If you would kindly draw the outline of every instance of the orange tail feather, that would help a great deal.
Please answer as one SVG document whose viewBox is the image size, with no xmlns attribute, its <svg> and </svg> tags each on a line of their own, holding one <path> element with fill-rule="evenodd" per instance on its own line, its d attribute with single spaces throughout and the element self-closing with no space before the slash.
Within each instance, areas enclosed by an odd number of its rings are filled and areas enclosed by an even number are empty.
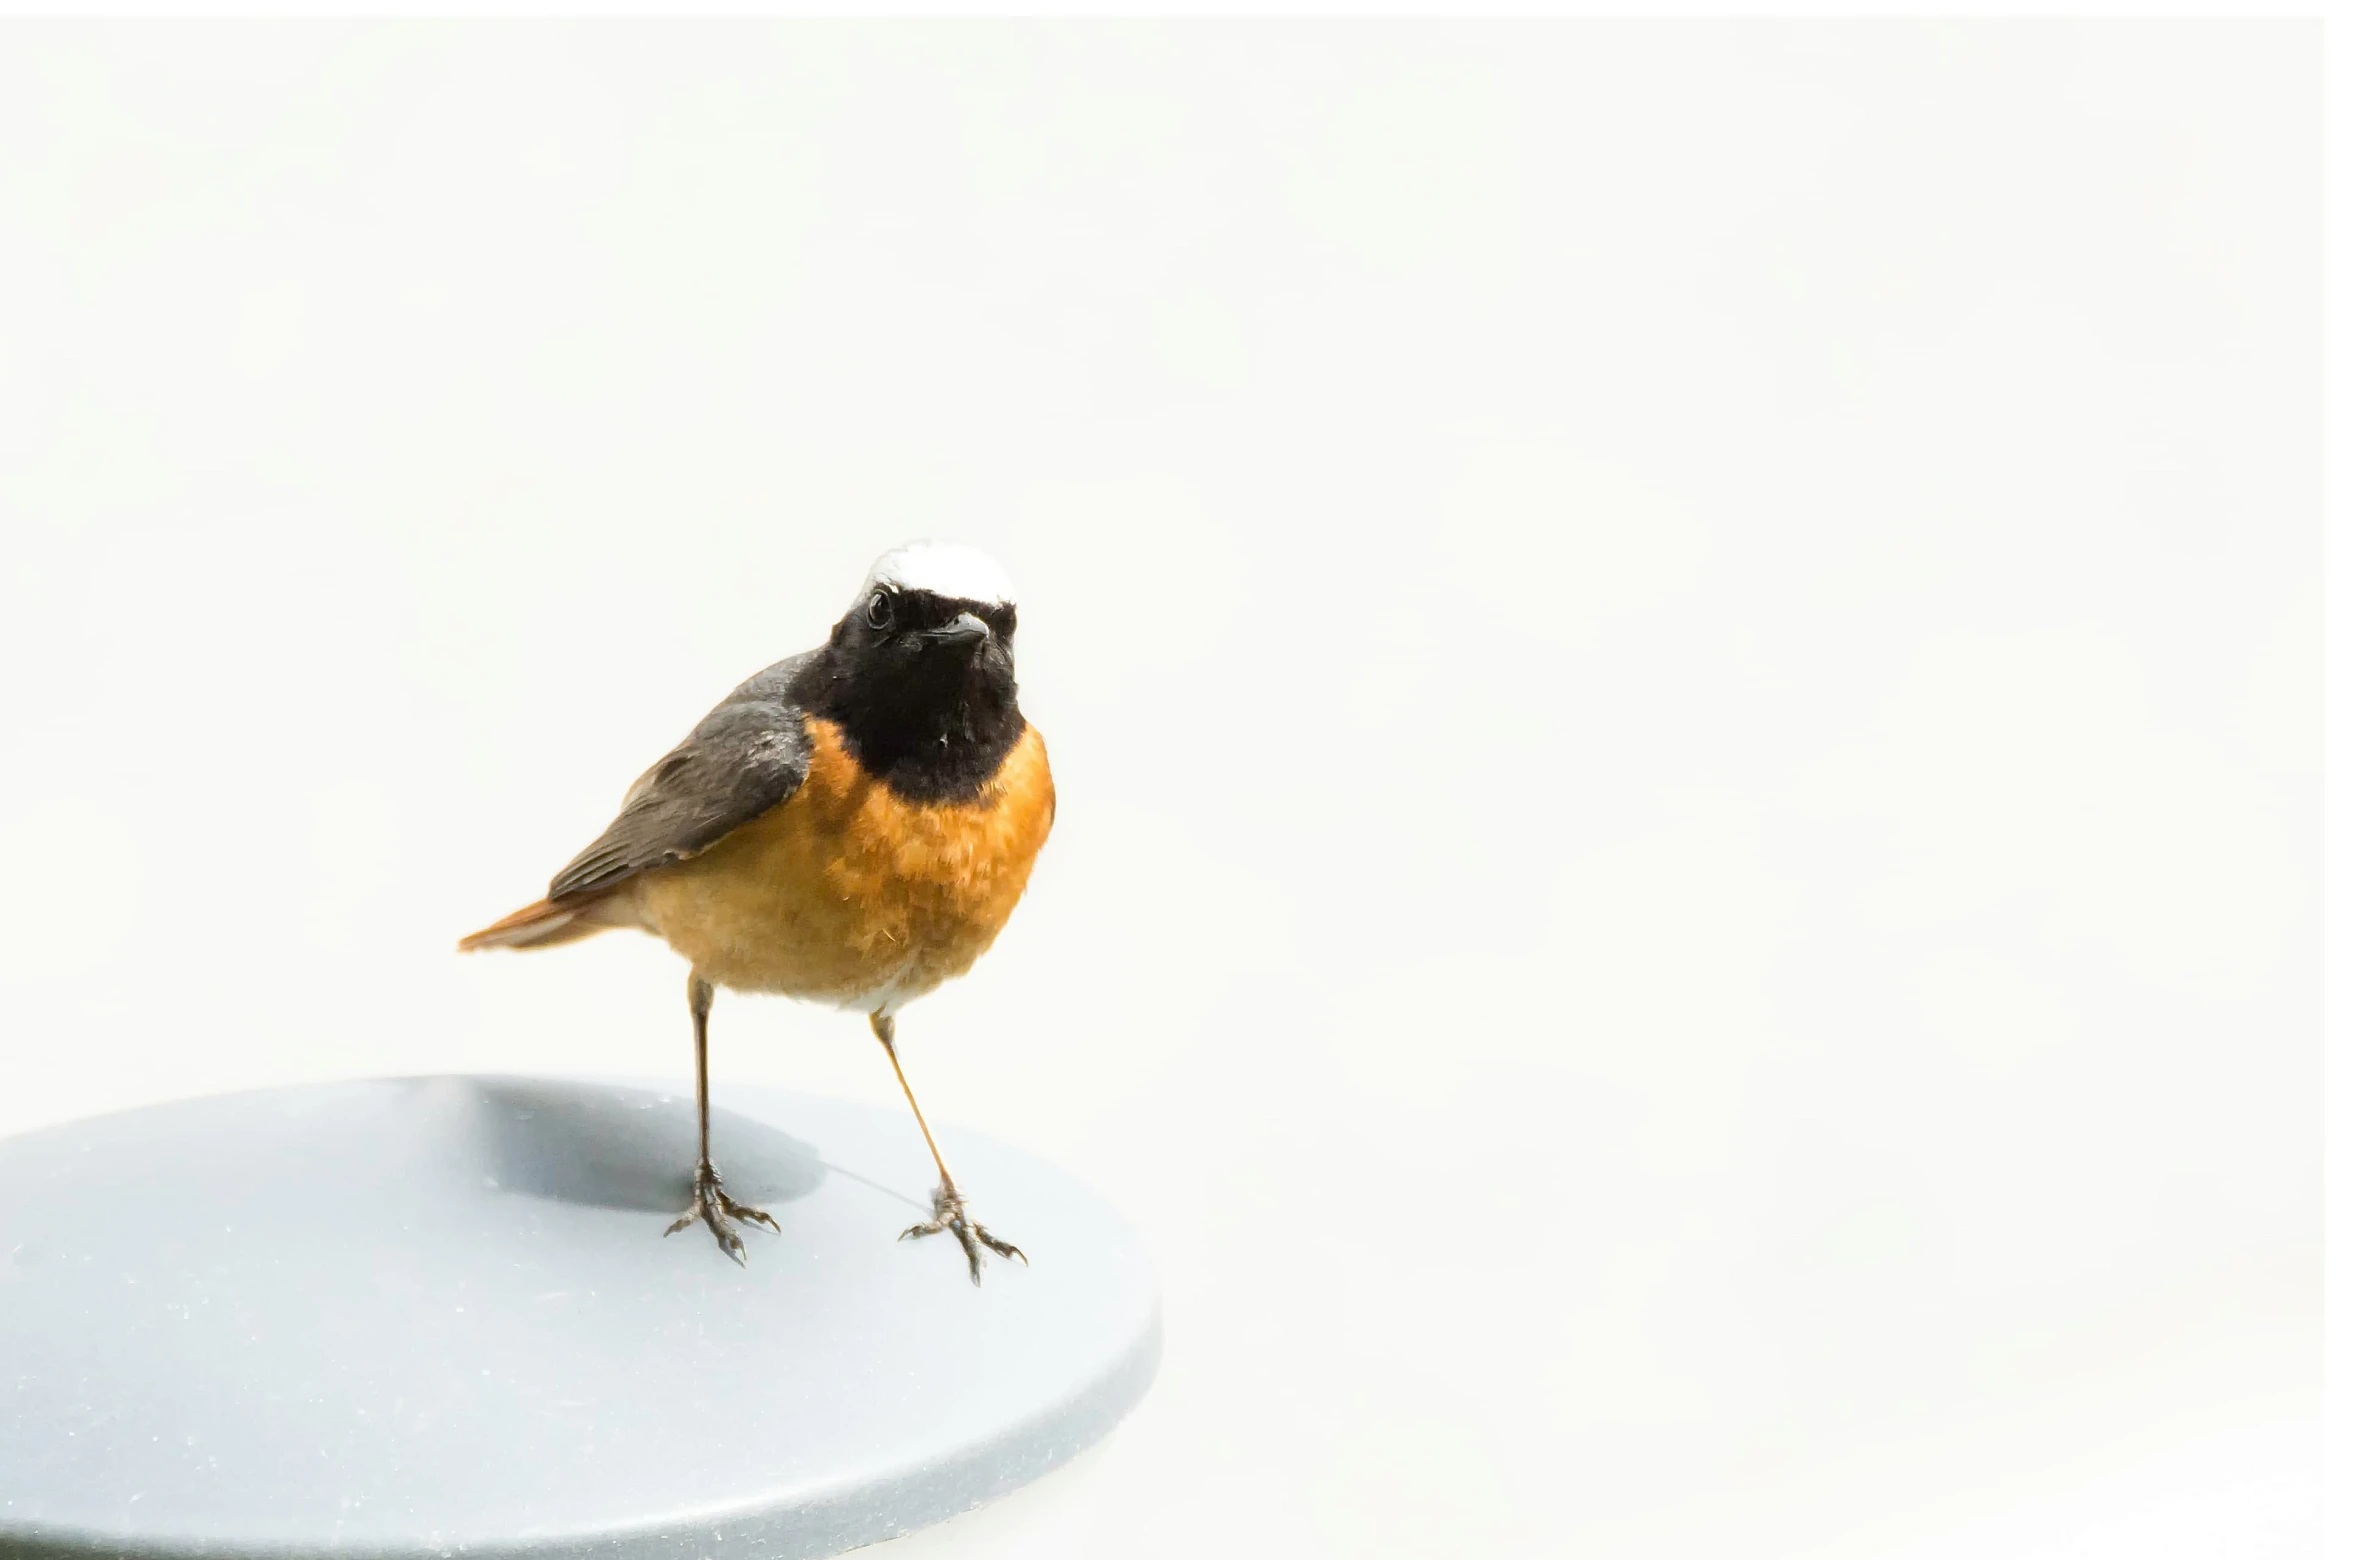
<svg viewBox="0 0 2360 1560">
<path fill-rule="evenodd" d="M 457 946 L 461 952 L 490 948 L 534 948 L 568 942 L 609 929 L 609 923 L 588 916 L 589 904 L 559 906 L 543 898 L 461 939 Z"/>
</svg>

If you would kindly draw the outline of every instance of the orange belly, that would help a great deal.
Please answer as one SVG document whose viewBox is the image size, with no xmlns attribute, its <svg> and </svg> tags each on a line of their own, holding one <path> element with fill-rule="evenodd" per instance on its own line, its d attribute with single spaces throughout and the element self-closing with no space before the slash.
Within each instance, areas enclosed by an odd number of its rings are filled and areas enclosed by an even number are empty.
<svg viewBox="0 0 2360 1560">
<path fill-rule="evenodd" d="M 735 990 L 782 993 L 885 1013 L 965 971 L 993 943 L 1021 895 L 1054 814 L 1054 791 L 1042 739 L 1030 726 L 977 798 L 965 803 L 911 803 L 859 769 L 833 722 L 807 716 L 812 752 L 808 776 L 789 799 L 687 861 L 646 873 L 635 882 L 640 920 L 691 962 L 704 979 Z"/>
</svg>

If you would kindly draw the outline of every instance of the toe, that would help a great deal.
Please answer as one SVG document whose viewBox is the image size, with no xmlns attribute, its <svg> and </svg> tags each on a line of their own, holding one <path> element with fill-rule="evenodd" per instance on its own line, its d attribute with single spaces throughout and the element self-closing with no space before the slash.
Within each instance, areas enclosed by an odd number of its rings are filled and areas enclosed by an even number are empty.
<svg viewBox="0 0 2360 1560">
<path fill-rule="evenodd" d="M 743 1223 L 762 1226 L 775 1233 L 780 1233 L 778 1223 L 764 1210 L 731 1202 L 725 1204 L 725 1211 L 733 1218 Z"/>
<path fill-rule="evenodd" d="M 718 1209 L 710 1202 L 701 1209 L 703 1221 L 724 1253 L 741 1266 L 745 1265 L 744 1243 L 729 1226 Z"/>
</svg>

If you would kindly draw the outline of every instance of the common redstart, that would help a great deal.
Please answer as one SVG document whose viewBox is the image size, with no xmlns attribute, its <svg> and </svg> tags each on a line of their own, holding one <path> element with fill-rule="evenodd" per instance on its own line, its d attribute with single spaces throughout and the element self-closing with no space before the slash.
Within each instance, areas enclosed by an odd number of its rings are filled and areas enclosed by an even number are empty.
<svg viewBox="0 0 2360 1560">
<path fill-rule="evenodd" d="M 883 554 L 823 647 L 777 662 L 739 686 L 629 789 L 612 824 L 552 880 L 546 897 L 461 940 L 460 949 L 549 947 L 619 927 L 656 934 L 691 963 L 688 994 L 695 1050 L 698 1151 L 691 1204 L 666 1235 L 701 1219 L 727 1255 L 743 1264 L 745 1247 L 728 1220 L 779 1228 L 768 1214 L 727 1197 L 711 1158 L 706 1031 L 715 988 L 805 997 L 868 1014 L 940 1173 L 931 1219 L 904 1232 L 904 1239 L 950 1230 L 980 1285 L 984 1249 L 1022 1260 L 1022 1253 L 970 1217 L 895 1052 L 895 1016 L 905 1004 L 966 971 L 996 938 L 1019 900 L 1054 818 L 1054 789 L 1042 739 L 1019 710 L 1014 672 L 1015 595 L 1005 573 L 977 549 L 923 540 Z"/>
</svg>

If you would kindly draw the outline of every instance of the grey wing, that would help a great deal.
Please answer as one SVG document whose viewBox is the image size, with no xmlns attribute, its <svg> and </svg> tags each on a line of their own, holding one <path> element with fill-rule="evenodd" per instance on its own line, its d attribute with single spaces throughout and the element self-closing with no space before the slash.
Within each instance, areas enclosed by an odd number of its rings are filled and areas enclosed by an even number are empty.
<svg viewBox="0 0 2360 1560">
<path fill-rule="evenodd" d="M 548 898 L 557 904 L 599 893 L 647 869 L 690 858 L 794 794 L 808 771 L 810 747 L 803 709 L 788 697 L 788 686 L 810 656 L 799 656 L 781 662 L 748 680 L 698 723 L 693 732 L 634 783 L 613 823 L 551 881 Z"/>
</svg>

